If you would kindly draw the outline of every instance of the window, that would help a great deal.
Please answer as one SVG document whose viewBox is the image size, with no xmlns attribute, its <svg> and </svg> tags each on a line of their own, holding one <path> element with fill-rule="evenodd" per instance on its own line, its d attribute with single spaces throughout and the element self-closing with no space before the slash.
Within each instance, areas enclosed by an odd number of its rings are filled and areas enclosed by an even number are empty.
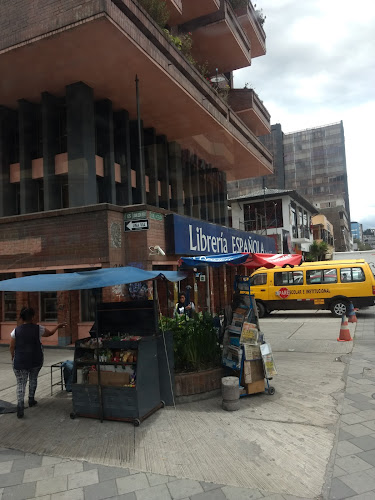
<svg viewBox="0 0 375 500">
<path fill-rule="evenodd" d="M 265 273 L 260 273 L 262 274 L 257 274 L 251 277 L 250 282 L 250 286 L 262 285 L 266 285 L 267 281 L 267 274 Z"/>
<path fill-rule="evenodd" d="M 16 300 L 16 292 L 4 292 L 4 321 L 17 321 Z"/>
<path fill-rule="evenodd" d="M 80 300 L 81 322 L 88 322 L 95 321 L 95 297 L 93 289 L 80 290 Z M 97 301 L 101 302 L 101 291 Z"/>
<path fill-rule="evenodd" d="M 324 283 L 337 283 L 337 269 L 327 269 L 323 270 L 323 279 Z"/>
<path fill-rule="evenodd" d="M 310 270 L 306 272 L 306 283 L 309 284 L 321 284 L 322 282 L 323 277 L 322 276 L 323 271 L 321 270 L 317 270 L 313 269 L 315 270 Z"/>
<path fill-rule="evenodd" d="M 303 283 L 303 271 L 289 271 L 287 272 L 276 272 L 274 275 L 274 284 L 275 286 L 296 285 L 302 285 Z"/>
<path fill-rule="evenodd" d="M 342 268 L 340 271 L 340 279 L 342 283 L 349 282 L 360 282 L 365 281 L 365 275 L 363 269 L 358 267 L 359 268 Z"/>
<path fill-rule="evenodd" d="M 41 321 L 50 322 L 57 321 L 57 292 L 41 292 L 40 297 L 40 301 Z"/>
</svg>

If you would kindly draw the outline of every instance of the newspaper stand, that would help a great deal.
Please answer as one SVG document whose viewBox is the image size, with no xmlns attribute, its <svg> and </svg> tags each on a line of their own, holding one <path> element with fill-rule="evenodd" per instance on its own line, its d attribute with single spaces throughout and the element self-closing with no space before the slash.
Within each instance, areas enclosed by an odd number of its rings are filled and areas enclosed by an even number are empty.
<svg viewBox="0 0 375 500">
<path fill-rule="evenodd" d="M 259 320 L 258 313 L 254 296 L 250 294 L 250 278 L 247 276 L 236 276 L 235 285 L 234 310 L 234 319 L 229 327 L 230 339 L 229 351 L 231 351 L 232 359 L 228 359 L 224 353 L 223 358 L 223 365 L 236 372 L 239 379 L 239 386 L 245 391 L 240 393 L 240 397 L 245 397 L 253 394 L 265 392 L 271 395 L 275 394 L 275 388 L 268 383 L 273 378 L 267 376 L 267 372 L 260 349 L 260 345 L 248 344 L 242 342 L 244 324 L 250 324 L 255 325 L 259 333 Z M 255 377 L 257 380 L 246 383 L 246 377 Z M 236 349 L 239 352 L 238 359 L 233 360 L 233 355 Z M 259 334 L 259 344 L 264 344 L 263 334 Z M 241 314 L 237 314 L 237 321 L 235 315 L 241 309 L 243 319 L 240 318 Z M 251 354 L 249 360 L 246 356 L 248 350 Z M 245 373 L 247 368 L 251 369 L 249 374 Z"/>
</svg>

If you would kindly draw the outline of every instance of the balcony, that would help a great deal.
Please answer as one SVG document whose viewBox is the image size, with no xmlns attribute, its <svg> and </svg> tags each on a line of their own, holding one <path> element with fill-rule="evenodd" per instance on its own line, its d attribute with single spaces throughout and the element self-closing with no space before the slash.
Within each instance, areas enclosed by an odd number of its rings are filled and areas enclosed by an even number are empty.
<svg viewBox="0 0 375 500">
<path fill-rule="evenodd" d="M 111 99 L 114 110 L 127 109 L 132 120 L 136 118 L 135 75 L 139 77 L 141 114 L 145 128 L 154 127 L 157 133 L 166 135 L 169 141 L 176 141 L 219 169 L 226 172 L 228 181 L 272 173 L 272 156 L 245 124 L 222 100 L 196 69 L 192 67 L 179 50 L 167 40 L 159 28 L 148 15 L 131 0 L 114 0 L 103 2 L 89 0 L 82 6 L 80 0 L 70 1 L 71 7 L 55 18 L 47 8 L 50 3 L 45 0 L 46 12 L 41 8 L 41 18 L 27 24 L 24 31 L 5 30 L 0 36 L 0 73 L 8 76 L 0 81 L 0 101 L 3 106 L 16 109 L 18 100 L 22 98 L 34 102 L 40 102 L 42 91 L 58 96 L 65 96 L 65 86 L 81 80 L 94 89 L 94 100 Z M 31 8 L 29 0 L 23 0 L 23 4 L 17 3 L 17 8 L 25 11 L 26 16 Z M 0 18 L 4 15 L 0 5 Z"/>
<path fill-rule="evenodd" d="M 236 15 L 242 27 L 246 33 L 251 43 L 251 57 L 258 57 L 266 54 L 266 35 L 264 31 L 258 15 L 253 6 L 250 0 L 247 7 L 240 7 L 235 10 Z"/>
<path fill-rule="evenodd" d="M 311 243 L 312 241 L 312 235 L 310 232 L 309 228 L 303 226 L 299 226 L 297 232 L 297 228 L 293 225 L 292 238 L 293 242 L 296 243 L 300 244 L 305 243 Z"/>
<path fill-rule="evenodd" d="M 229 95 L 228 103 L 231 107 L 244 122 L 255 134 L 257 136 L 269 134 L 271 130 L 270 125 L 270 115 L 263 103 L 252 89 L 231 89 Z"/>
<path fill-rule="evenodd" d="M 238 21 L 234 11 L 229 3 L 223 2 L 222 6 L 219 11 L 199 18 L 179 26 L 179 32 L 191 32 L 193 41 L 192 54 L 195 60 L 202 65 L 208 64 L 208 72 L 213 75 L 218 68 L 219 73 L 224 73 L 251 65 L 250 41 Z"/>
<path fill-rule="evenodd" d="M 167 4 L 171 13 L 169 21 L 169 25 L 173 26 L 185 23 L 197 18 L 208 15 L 218 10 L 220 6 L 220 0 L 167 0 Z M 180 13 L 176 13 L 176 7 L 170 4 L 178 4 L 182 4 L 181 6 Z"/>
</svg>

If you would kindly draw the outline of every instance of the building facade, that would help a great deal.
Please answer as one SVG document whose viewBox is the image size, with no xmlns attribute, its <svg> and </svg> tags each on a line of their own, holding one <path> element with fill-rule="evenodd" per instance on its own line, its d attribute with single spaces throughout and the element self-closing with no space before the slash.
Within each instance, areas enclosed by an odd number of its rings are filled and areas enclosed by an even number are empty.
<svg viewBox="0 0 375 500">
<path fill-rule="evenodd" d="M 2 279 L 42 272 L 58 273 L 117 266 L 134 265 L 148 269 L 176 269 L 179 256 L 173 246 L 169 246 L 165 256 L 154 253 L 155 245 L 165 249 L 166 237 L 173 229 L 166 219 L 173 214 L 221 228 L 228 227 L 227 180 L 272 173 L 272 155 L 255 136 L 269 132 L 269 114 L 252 90 L 238 93 L 231 86 L 231 71 L 250 65 L 251 58 L 265 54 L 265 35 L 261 19 L 250 2 L 243 6 L 230 0 L 168 0 L 163 3 L 167 11 L 164 20 L 153 17 L 142 0 L 44 0 L 37 2 L 4 0 L 0 5 L 0 132 L 0 269 Z M 46 294 L 3 294 L 1 302 L 1 323 L 0 340 L 6 341 L 15 324 L 20 307 L 27 302 L 36 308 L 38 321 L 68 322 L 68 328 L 48 340 L 65 346 L 86 333 L 93 320 L 93 298 L 91 292 L 62 292 Z M 136 295 L 150 293 L 143 287 L 103 289 L 103 300 L 126 300 Z M 209 296 L 204 284 L 188 277 L 203 307 L 216 310 L 215 297 Z M 208 284 L 222 288 L 222 298 L 227 294 L 225 279 L 210 275 Z M 160 294 L 173 304 L 177 290 L 162 288 Z M 219 80 L 227 83 L 223 88 L 217 84 Z"/>
<path fill-rule="evenodd" d="M 326 260 L 332 259 L 334 248 L 334 236 L 333 225 L 329 221 L 325 215 L 321 214 L 316 214 L 312 219 L 312 224 L 313 240 L 319 242 L 317 243 L 324 242 L 328 245 L 328 250 L 326 256 Z"/>
<path fill-rule="evenodd" d="M 356 239 L 361 243 L 363 242 L 363 226 L 361 223 L 352 221 L 351 224 L 351 232 L 353 240 Z"/>
<path fill-rule="evenodd" d="M 316 208 L 294 190 L 267 189 L 266 191 L 258 191 L 252 196 L 244 196 L 230 199 L 232 227 L 274 238 L 278 253 L 298 253 L 304 255 L 308 252 L 313 241 L 312 218 L 318 212 Z"/>
<path fill-rule="evenodd" d="M 270 134 L 260 137 L 261 142 L 273 153 L 274 163 L 274 173 L 263 178 L 240 180 L 229 183 L 228 190 L 230 196 L 250 194 L 264 187 L 271 188 L 296 190 L 318 208 L 319 211 L 329 217 L 332 212 L 338 212 L 331 220 L 334 226 L 336 251 L 350 251 L 350 211 L 345 149 L 345 142 L 343 122 L 330 125 L 284 134 L 280 124 L 272 125 Z"/>
</svg>

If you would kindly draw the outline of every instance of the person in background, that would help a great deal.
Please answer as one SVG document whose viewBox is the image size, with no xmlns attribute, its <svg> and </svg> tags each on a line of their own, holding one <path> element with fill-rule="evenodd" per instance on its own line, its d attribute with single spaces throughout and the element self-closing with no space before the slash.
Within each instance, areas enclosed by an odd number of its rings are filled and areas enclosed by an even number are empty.
<svg viewBox="0 0 375 500">
<path fill-rule="evenodd" d="M 186 298 L 185 293 L 179 293 L 178 298 L 178 302 L 176 303 L 174 316 L 177 317 L 183 315 L 190 317 L 188 318 L 192 317 L 193 312 L 195 312 L 195 306 L 193 302 L 192 301 L 188 303 L 186 302 Z"/>
<path fill-rule="evenodd" d="M 33 323 L 35 313 L 33 308 L 23 307 L 20 313 L 20 317 L 23 322 L 11 332 L 10 351 L 13 364 L 13 368 L 17 382 L 17 417 L 21 419 L 24 415 L 24 401 L 26 384 L 29 379 L 29 407 L 35 406 L 37 402 L 34 398 L 37 386 L 37 380 L 39 372 L 43 364 L 43 351 L 41 341 L 41 337 L 48 337 L 54 334 L 58 329 L 66 326 L 66 323 L 60 323 L 54 328 L 50 330 L 44 327 Z"/>
</svg>

